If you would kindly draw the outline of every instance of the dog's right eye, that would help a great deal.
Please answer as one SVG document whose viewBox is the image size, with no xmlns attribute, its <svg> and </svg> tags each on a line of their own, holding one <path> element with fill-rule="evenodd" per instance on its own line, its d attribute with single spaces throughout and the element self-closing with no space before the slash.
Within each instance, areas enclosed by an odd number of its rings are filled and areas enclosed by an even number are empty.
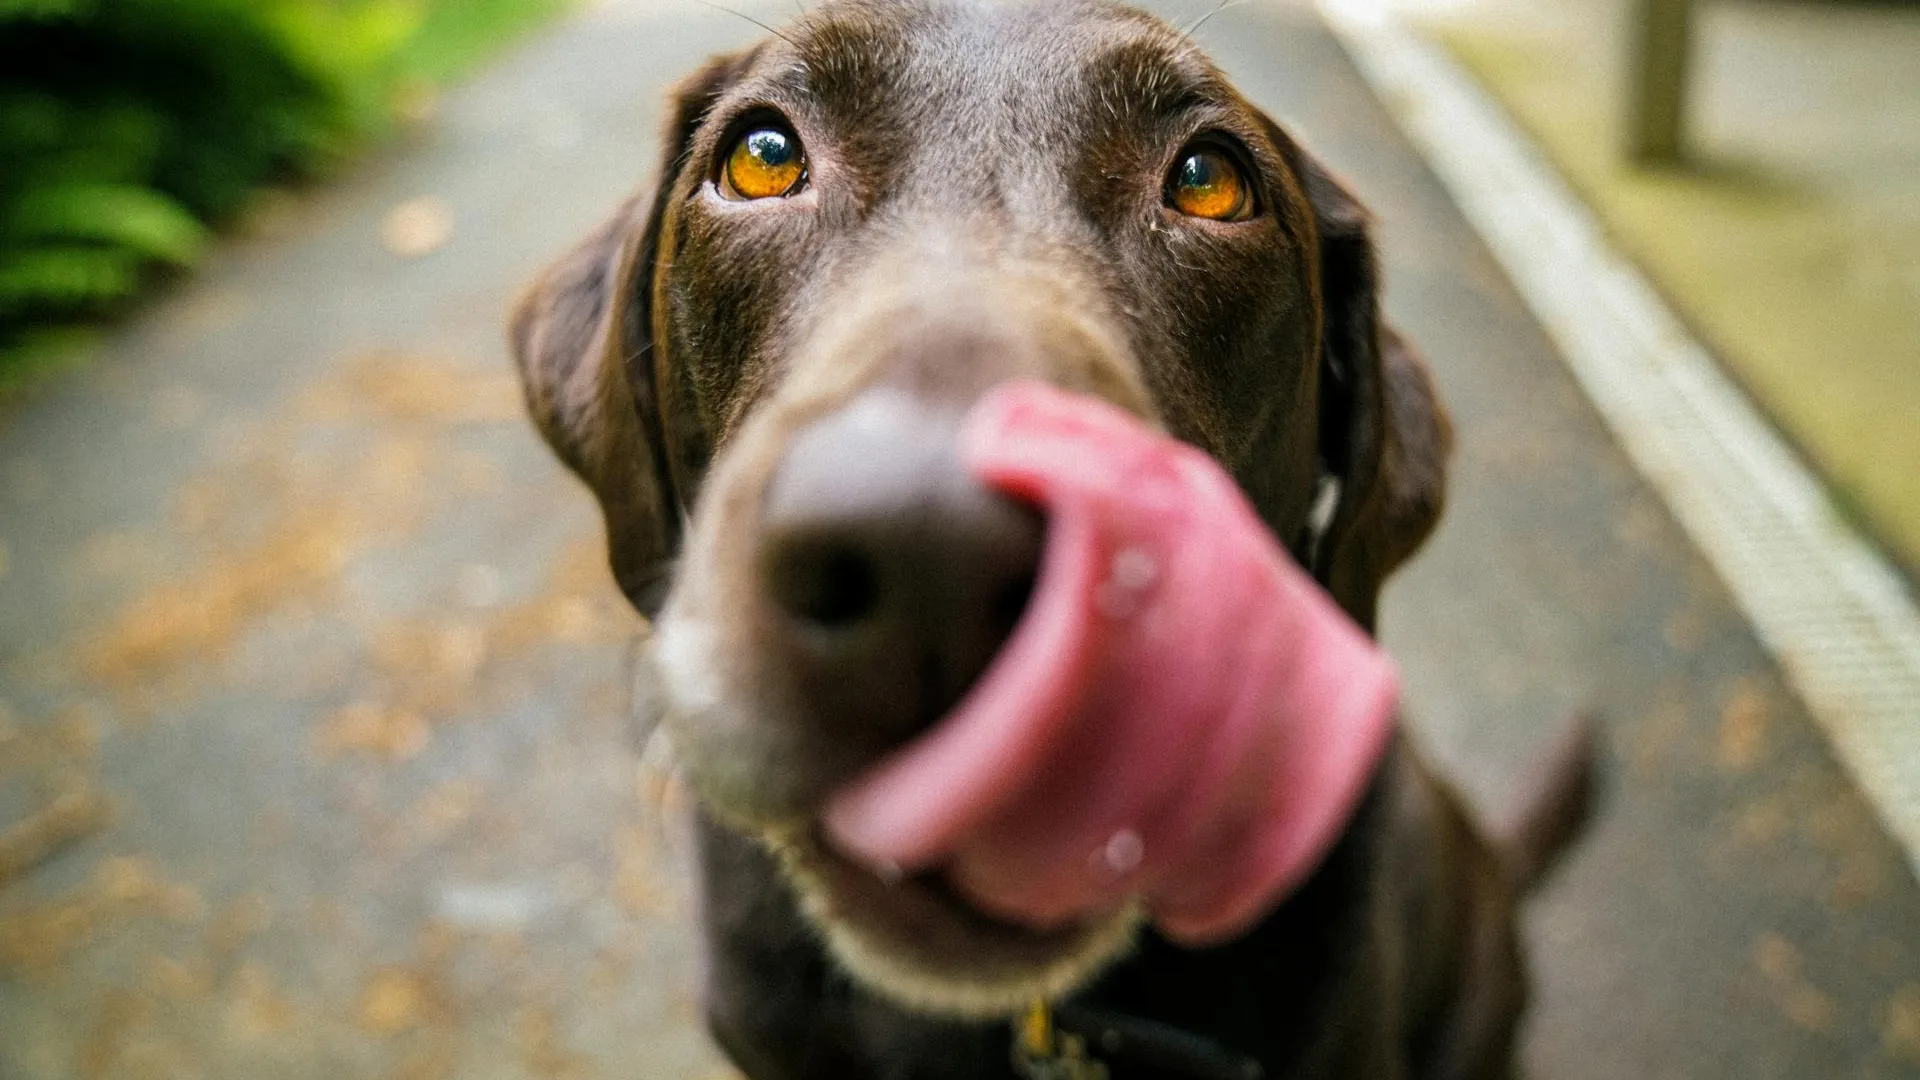
<svg viewBox="0 0 1920 1080">
<path fill-rule="evenodd" d="M 1254 210 L 1252 187 L 1243 171 L 1227 152 L 1211 145 L 1188 146 L 1181 152 L 1166 182 L 1166 203 L 1186 216 L 1221 221 L 1238 221 L 1250 216 Z"/>
<path fill-rule="evenodd" d="M 798 137 L 788 130 L 770 125 L 751 128 L 738 137 L 726 157 L 720 180 L 720 191 L 726 197 L 739 200 L 755 200 L 789 195 L 799 191 L 806 178 L 806 157 Z"/>
</svg>

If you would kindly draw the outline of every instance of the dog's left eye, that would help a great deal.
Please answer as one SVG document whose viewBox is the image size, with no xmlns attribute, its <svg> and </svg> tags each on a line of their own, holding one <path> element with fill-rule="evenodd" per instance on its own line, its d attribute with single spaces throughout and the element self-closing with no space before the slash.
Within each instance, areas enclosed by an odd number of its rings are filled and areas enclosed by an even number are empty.
<svg viewBox="0 0 1920 1080">
<path fill-rule="evenodd" d="M 798 137 L 789 130 L 773 126 L 761 126 L 750 129 L 739 136 L 728 153 L 720 177 L 722 194 L 734 199 L 755 200 L 794 194 L 802 185 L 806 176 L 806 157 Z"/>
<path fill-rule="evenodd" d="M 1219 221 L 1239 221 L 1251 216 L 1254 208 L 1251 186 L 1241 168 L 1225 150 L 1207 146 L 1191 146 L 1179 154 L 1167 179 L 1166 200 L 1169 206 L 1185 215 Z"/>
</svg>

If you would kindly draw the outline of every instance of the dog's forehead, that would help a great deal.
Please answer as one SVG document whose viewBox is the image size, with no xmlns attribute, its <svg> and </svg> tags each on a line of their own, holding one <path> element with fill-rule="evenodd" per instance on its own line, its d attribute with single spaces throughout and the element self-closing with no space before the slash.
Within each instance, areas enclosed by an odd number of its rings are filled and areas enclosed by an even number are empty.
<svg viewBox="0 0 1920 1080">
<path fill-rule="evenodd" d="M 855 117 L 907 103 L 921 109 L 961 107 L 980 122 L 1055 109 L 1163 114 L 1204 99 L 1226 96 L 1224 79 L 1188 39 L 1151 14 L 1103 0 L 838 0 L 813 9 L 774 40 L 761 70 L 771 79 L 788 84 L 830 110 Z"/>
</svg>

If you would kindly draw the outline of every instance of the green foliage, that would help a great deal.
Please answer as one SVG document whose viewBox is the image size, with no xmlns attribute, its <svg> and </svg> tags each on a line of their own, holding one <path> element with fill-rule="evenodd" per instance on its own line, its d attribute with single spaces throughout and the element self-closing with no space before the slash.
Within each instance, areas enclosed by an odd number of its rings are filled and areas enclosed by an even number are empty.
<svg viewBox="0 0 1920 1080">
<path fill-rule="evenodd" d="M 401 61 L 409 77 L 437 84 L 455 77 L 503 41 L 511 39 L 564 10 L 571 0 L 453 0 L 426 5 L 419 29 L 402 50 Z"/>
<path fill-rule="evenodd" d="M 51 342 L 69 343 L 75 331 L 136 293 L 153 275 L 193 265 L 206 248 L 208 232 L 237 213 L 260 184 L 310 177 L 391 125 L 397 91 L 450 77 L 508 34 L 558 8 L 565 0 L 0 0 L 0 387 Z"/>
<path fill-rule="evenodd" d="M 191 265 L 206 244 L 206 228 L 178 203 L 150 189 L 126 183 L 91 183 L 74 180 L 28 188 L 11 207 L 10 219 L 0 228 L 8 238 L 27 246 L 58 247 L 75 241 L 120 248 L 135 256 L 176 265 Z"/>
</svg>

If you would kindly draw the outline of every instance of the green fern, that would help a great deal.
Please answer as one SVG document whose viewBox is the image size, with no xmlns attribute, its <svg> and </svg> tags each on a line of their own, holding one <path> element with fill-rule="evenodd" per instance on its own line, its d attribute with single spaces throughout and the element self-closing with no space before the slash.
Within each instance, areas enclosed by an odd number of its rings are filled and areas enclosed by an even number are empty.
<svg viewBox="0 0 1920 1080">
<path fill-rule="evenodd" d="M 176 201 L 149 189 L 128 184 L 70 183 L 31 190 L 15 204 L 0 230 L 9 240 L 82 240 L 122 247 L 140 257 L 181 266 L 191 265 L 204 250 L 208 230 Z"/>
<path fill-rule="evenodd" d="M 0 314 L 56 312 L 66 314 L 96 310 L 132 294 L 139 283 L 142 258 L 126 248 L 77 245 L 62 245 L 31 248 L 0 253 Z"/>
<path fill-rule="evenodd" d="M 38 357 L 88 336 L 77 329 L 134 294 L 156 270 L 191 266 L 204 254 L 210 230 L 238 213 L 259 186 L 317 175 L 390 126 L 396 86 L 444 79 L 516 30 L 571 0 L 0 0 L 0 388 Z"/>
<path fill-rule="evenodd" d="M 0 24 L 10 20 L 47 20 L 61 18 L 71 18 L 94 6 L 90 0 L 0 0 Z"/>
</svg>

